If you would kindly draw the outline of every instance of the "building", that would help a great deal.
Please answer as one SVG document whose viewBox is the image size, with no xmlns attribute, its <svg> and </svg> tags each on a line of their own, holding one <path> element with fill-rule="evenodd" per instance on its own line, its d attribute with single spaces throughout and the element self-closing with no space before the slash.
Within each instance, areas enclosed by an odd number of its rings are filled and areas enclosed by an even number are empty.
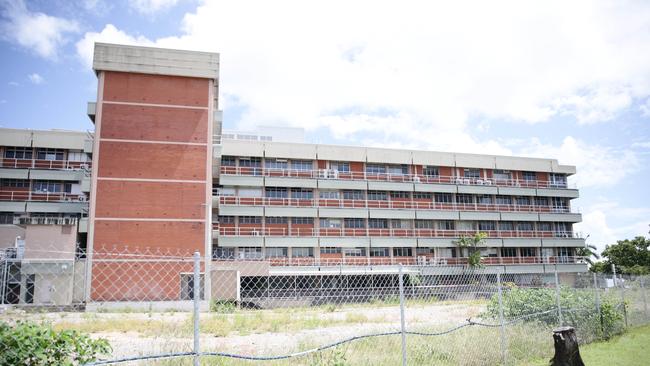
<svg viewBox="0 0 650 366">
<path fill-rule="evenodd" d="M 88 114 L 95 124 L 93 147 L 90 203 L 88 215 L 88 257 L 85 263 L 85 302 L 188 299 L 192 285 L 189 264 L 158 266 L 136 262 L 116 263 L 107 253 L 137 253 L 140 247 L 203 253 L 203 297 L 213 299 L 254 299 L 263 287 L 269 295 L 272 285 L 292 275 L 294 288 L 333 288 L 376 275 L 393 282 L 401 264 L 427 281 L 444 272 L 465 270 L 470 249 L 457 246 L 459 238 L 485 232 L 487 238 L 480 249 L 486 274 L 499 271 L 525 282 L 531 273 L 546 279 L 556 271 L 566 275 L 588 269 L 575 252 L 586 243 L 572 229 L 582 216 L 572 208 L 571 202 L 579 192 L 566 181 L 576 168 L 545 159 L 312 144 L 302 142 L 301 130 L 289 129 L 284 132 L 268 128 L 254 132 L 221 132 L 221 114 L 218 108 L 219 54 L 97 43 L 93 66 L 98 78 L 98 101 L 88 104 Z"/>
<path fill-rule="evenodd" d="M 92 135 L 85 132 L 54 130 L 45 131 L 1 128 L 0 133 L 0 257 L 1 264 L 0 289 L 1 303 L 71 303 L 73 298 L 72 277 L 75 262 L 83 257 L 86 247 L 87 220 L 92 150 Z M 61 290 L 54 293 L 48 289 L 55 287 Z M 83 293 L 76 293 L 80 302 L 83 298 Z"/>
</svg>

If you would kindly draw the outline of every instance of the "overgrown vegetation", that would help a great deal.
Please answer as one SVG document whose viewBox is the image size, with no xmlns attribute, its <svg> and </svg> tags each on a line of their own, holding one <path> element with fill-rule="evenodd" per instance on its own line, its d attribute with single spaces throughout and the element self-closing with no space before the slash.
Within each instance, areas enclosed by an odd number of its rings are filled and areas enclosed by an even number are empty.
<svg viewBox="0 0 650 366">
<path fill-rule="evenodd" d="M 103 339 L 95 340 L 86 335 L 73 330 L 54 331 L 51 327 L 29 322 L 20 321 L 14 324 L 0 323 L 0 365 L 31 365 L 35 366 L 46 365 L 77 365 L 95 361 L 100 355 L 107 355 L 112 351 L 108 342 Z"/>
</svg>

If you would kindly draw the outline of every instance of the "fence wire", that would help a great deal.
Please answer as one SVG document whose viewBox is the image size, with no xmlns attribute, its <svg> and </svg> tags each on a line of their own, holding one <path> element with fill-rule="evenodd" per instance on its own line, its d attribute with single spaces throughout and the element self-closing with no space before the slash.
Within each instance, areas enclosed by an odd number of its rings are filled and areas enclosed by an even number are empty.
<svg viewBox="0 0 650 366">
<path fill-rule="evenodd" d="M 553 357 L 551 330 L 562 325 L 575 326 L 580 341 L 585 343 L 608 338 L 649 321 L 647 276 L 619 276 L 564 272 L 561 266 L 490 266 L 471 268 L 466 266 L 380 265 L 276 266 L 273 261 L 256 260 L 215 261 L 188 253 L 141 249 L 102 248 L 89 253 L 46 251 L 16 253 L 0 258 L 0 322 L 12 326 L 25 321 L 42 324 L 55 330 L 76 330 L 108 341 L 112 350 L 86 365 L 128 364 L 137 365 L 191 364 L 238 365 L 268 364 L 273 365 L 397 365 L 475 365 L 496 364 L 515 365 L 536 359 Z M 9 347 L 13 339 L 0 338 L 0 348 Z"/>
</svg>

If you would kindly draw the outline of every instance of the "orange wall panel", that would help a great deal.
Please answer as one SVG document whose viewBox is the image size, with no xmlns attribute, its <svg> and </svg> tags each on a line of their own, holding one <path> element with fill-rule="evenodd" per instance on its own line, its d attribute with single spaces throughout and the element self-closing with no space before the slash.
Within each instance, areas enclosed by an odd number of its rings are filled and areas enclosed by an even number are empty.
<svg viewBox="0 0 650 366">
<path fill-rule="evenodd" d="M 206 210 L 205 183 L 171 183 L 128 181 L 99 180 L 97 184 L 96 213 L 95 217 L 104 218 L 153 218 L 176 219 L 204 219 Z"/>
<path fill-rule="evenodd" d="M 98 177 L 136 178 L 186 180 L 206 180 L 206 174 L 207 146 L 187 145 L 159 144 L 101 141 L 99 149 L 100 155 L 98 170 Z"/>
<path fill-rule="evenodd" d="M 154 250 L 159 250 L 163 253 L 168 252 L 174 254 L 184 253 L 189 255 L 196 250 L 204 252 L 204 224 L 197 222 L 173 222 L 151 221 L 125 221 L 97 220 L 95 224 L 94 250 L 98 253 L 94 256 L 101 258 L 103 253 L 128 251 L 135 252 L 138 248 L 143 249 L 148 247 Z"/>
<path fill-rule="evenodd" d="M 104 101 L 112 101 L 138 103 L 180 105 L 185 106 L 208 107 L 209 102 L 208 79 L 182 77 L 176 76 L 142 74 L 106 71 L 105 74 L 103 96 Z"/>
<path fill-rule="evenodd" d="M 208 111 L 203 109 L 192 109 L 157 107 L 110 104 L 104 104 L 102 108 L 101 138 L 137 140 L 166 141 L 202 143 L 207 143 Z"/>
</svg>

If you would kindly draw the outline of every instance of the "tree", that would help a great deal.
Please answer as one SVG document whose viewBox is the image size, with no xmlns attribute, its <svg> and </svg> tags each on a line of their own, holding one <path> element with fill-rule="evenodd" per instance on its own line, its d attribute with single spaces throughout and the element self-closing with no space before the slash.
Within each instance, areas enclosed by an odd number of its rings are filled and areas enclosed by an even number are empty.
<svg viewBox="0 0 650 366">
<path fill-rule="evenodd" d="M 462 256 L 462 248 L 468 248 L 469 252 L 468 259 L 468 266 L 472 268 L 477 268 L 482 267 L 481 259 L 481 255 L 479 247 L 484 245 L 487 234 L 482 232 L 478 232 L 473 236 L 463 236 L 455 242 L 459 250 L 459 256 Z"/>
<path fill-rule="evenodd" d="M 611 264 L 615 264 L 619 272 L 629 274 L 646 274 L 650 273 L 650 240 L 642 236 L 639 236 L 631 240 L 627 239 L 617 241 L 617 243 L 612 245 L 607 245 L 605 250 L 602 253 L 603 258 L 605 258 L 604 264 L 600 267 L 606 272 L 611 272 Z"/>
<path fill-rule="evenodd" d="M 597 247 L 593 245 L 587 244 L 586 243 L 585 247 L 576 249 L 576 255 L 582 257 L 583 257 L 583 261 L 587 263 L 590 267 L 594 267 L 594 262 L 592 259 L 592 257 L 596 259 L 600 259 L 600 257 L 597 252 Z"/>
</svg>

